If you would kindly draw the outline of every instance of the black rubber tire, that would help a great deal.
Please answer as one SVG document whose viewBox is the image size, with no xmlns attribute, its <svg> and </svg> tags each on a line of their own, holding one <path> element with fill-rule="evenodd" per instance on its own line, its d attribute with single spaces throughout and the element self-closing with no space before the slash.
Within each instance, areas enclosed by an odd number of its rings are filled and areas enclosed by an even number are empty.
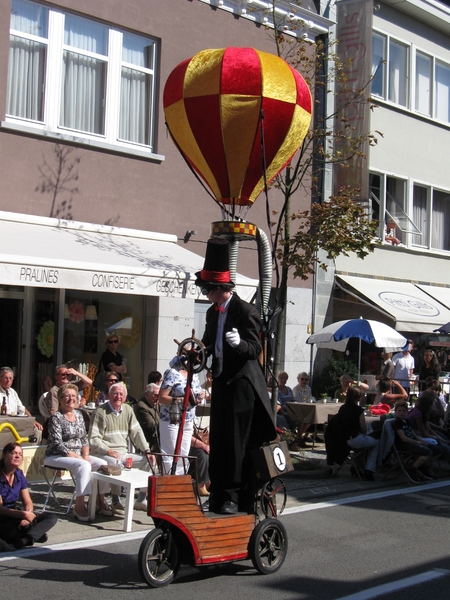
<svg viewBox="0 0 450 600">
<path fill-rule="evenodd" d="M 287 495 L 286 487 L 283 481 L 278 478 L 274 478 L 265 484 L 261 490 L 259 499 L 260 507 L 266 518 L 275 518 L 281 515 L 286 505 Z"/>
<path fill-rule="evenodd" d="M 163 587 L 171 583 L 174 579 L 178 571 L 180 564 L 179 553 L 175 537 L 167 530 L 156 528 L 147 534 L 140 546 L 138 558 L 138 566 L 141 575 L 148 585 L 155 588 Z M 170 539 L 170 548 L 169 555 L 167 555 L 167 548 Z"/>
<path fill-rule="evenodd" d="M 270 574 L 276 572 L 282 565 L 286 557 L 288 546 L 287 532 L 283 524 L 279 520 L 269 518 L 262 521 L 257 525 L 252 534 L 249 543 L 248 552 L 254 566 L 257 571 L 262 574 Z"/>
</svg>

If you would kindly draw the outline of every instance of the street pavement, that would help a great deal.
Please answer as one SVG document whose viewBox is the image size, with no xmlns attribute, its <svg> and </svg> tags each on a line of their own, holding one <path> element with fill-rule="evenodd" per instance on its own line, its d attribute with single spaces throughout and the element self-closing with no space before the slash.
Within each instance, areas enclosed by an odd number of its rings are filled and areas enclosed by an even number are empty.
<svg viewBox="0 0 450 600">
<path fill-rule="evenodd" d="M 358 479 L 351 476 L 349 466 L 344 466 L 337 476 L 330 478 L 329 473 L 326 469 L 326 459 L 325 448 L 323 444 L 317 444 L 314 450 L 310 449 L 292 455 L 304 457 L 317 464 L 317 469 L 310 471 L 294 471 L 284 476 L 283 480 L 287 490 L 287 498 L 286 509 L 294 510 L 299 506 L 361 496 L 386 490 L 393 490 L 408 487 L 420 488 L 420 484 L 413 484 L 405 480 L 402 474 L 396 477 L 397 473 L 391 474 L 386 481 L 383 473 L 375 475 L 375 482 L 362 482 Z M 93 523 L 82 523 L 74 519 L 70 512 L 68 516 L 60 515 L 56 526 L 50 531 L 48 544 L 69 543 L 107 536 L 123 534 L 123 518 L 98 515 Z M 153 520 L 144 512 L 135 510 L 133 514 L 132 532 L 143 532 L 153 528 Z M 31 483 L 30 490 L 36 511 L 41 509 L 47 492 L 47 485 L 43 483 Z M 436 474 L 440 480 L 450 480 L 450 465 L 442 463 L 436 467 Z M 68 501 L 72 493 L 63 493 L 64 488 L 60 488 L 59 494 Z M 71 490 L 71 480 L 65 482 L 66 490 Z"/>
</svg>

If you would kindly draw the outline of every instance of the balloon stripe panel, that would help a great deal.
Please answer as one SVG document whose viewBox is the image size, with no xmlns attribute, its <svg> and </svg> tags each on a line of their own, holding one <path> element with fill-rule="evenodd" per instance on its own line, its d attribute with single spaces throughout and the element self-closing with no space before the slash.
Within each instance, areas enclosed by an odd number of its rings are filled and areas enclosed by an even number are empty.
<svg viewBox="0 0 450 600">
<path fill-rule="evenodd" d="M 184 103 L 189 126 L 204 158 L 207 162 L 211 172 L 220 191 L 218 198 L 225 196 L 229 197 L 229 186 L 225 154 L 223 146 L 221 116 L 220 95 L 192 98 L 185 98 Z"/>
<path fill-rule="evenodd" d="M 216 197 L 220 198 L 221 193 L 209 166 L 198 145 L 194 135 L 190 127 L 186 126 L 188 120 L 185 109 L 185 102 L 182 100 L 165 108 L 166 118 L 170 126 L 170 132 L 177 145 L 184 156 L 189 160 L 190 164 L 195 166 L 195 169 L 202 177 L 209 186 Z"/>
<path fill-rule="evenodd" d="M 240 197 L 255 138 L 255 131 L 257 131 L 260 112 L 261 98 L 233 95 L 227 95 L 221 94 L 221 107 L 223 138 L 230 188 L 229 196 L 233 198 Z M 243 198 L 239 204 L 247 204 Z"/>
<path fill-rule="evenodd" d="M 262 100 L 262 109 L 264 113 L 264 122 L 263 120 L 265 156 L 266 165 L 267 169 L 273 161 L 285 139 L 291 126 L 291 122 L 295 107 L 295 104 L 288 103 L 264 97 Z M 262 157 L 259 133 L 258 131 L 258 138 L 255 142 L 244 185 L 242 190 L 242 194 L 254 200 L 257 194 L 261 192 L 264 187 L 258 187 L 259 192 L 256 192 L 255 187 L 261 185 L 262 167 Z M 271 127 L 270 122 L 276 122 L 278 127 Z M 284 162 L 288 157 L 283 157 Z"/>
<path fill-rule="evenodd" d="M 225 49 L 219 49 L 217 50 L 207 50 L 200 52 L 192 58 L 186 71 L 184 86 L 184 98 L 199 96 L 215 95 L 220 93 L 220 83 L 222 63 L 223 56 Z"/>
<path fill-rule="evenodd" d="M 168 78 L 164 89 L 163 98 L 163 106 L 167 107 L 183 98 L 183 91 L 185 74 L 189 64 L 190 60 L 189 58 L 188 60 L 184 61 L 172 71 Z"/>
<path fill-rule="evenodd" d="M 281 170 L 288 164 L 298 149 L 301 142 L 307 133 L 310 122 L 311 115 L 299 106 L 296 105 L 291 125 L 284 142 L 281 146 L 278 153 L 275 157 L 271 164 L 268 165 L 267 172 L 267 180 L 271 181 L 277 174 Z M 260 193 L 264 188 L 263 177 L 254 189 L 254 193 Z"/>
<path fill-rule="evenodd" d="M 236 94 L 255 95 L 260 96 L 262 92 L 262 81 L 261 68 L 259 55 L 253 48 L 227 48 L 223 57 L 221 79 L 221 93 L 226 94 Z"/>
<path fill-rule="evenodd" d="M 287 63 L 282 60 L 277 56 L 261 52 L 261 66 L 263 79 L 262 94 L 265 98 L 270 98 L 295 104 L 297 100 L 297 95 L 296 82 L 293 75 L 292 70 Z"/>
<path fill-rule="evenodd" d="M 304 79 L 296 70 L 291 68 L 293 74 L 296 82 L 297 90 L 297 99 L 296 103 L 300 106 L 307 112 L 310 114 L 312 113 L 312 102 L 311 93 Z"/>
</svg>

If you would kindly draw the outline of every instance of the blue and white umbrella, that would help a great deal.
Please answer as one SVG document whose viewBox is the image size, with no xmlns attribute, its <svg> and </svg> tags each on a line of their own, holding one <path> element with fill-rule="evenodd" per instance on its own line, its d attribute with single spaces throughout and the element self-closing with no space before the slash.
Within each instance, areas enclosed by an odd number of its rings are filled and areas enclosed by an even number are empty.
<svg viewBox="0 0 450 600">
<path fill-rule="evenodd" d="M 312 335 L 306 340 L 308 344 L 315 344 L 319 348 L 323 348 L 332 349 L 343 352 L 346 350 L 349 339 L 354 338 L 370 343 L 375 343 L 375 346 L 384 348 L 388 351 L 393 351 L 400 350 L 406 345 L 407 341 L 405 337 L 389 326 L 383 323 L 376 321 L 361 319 L 355 319 L 340 321 L 327 326 L 318 332 Z M 360 366 L 361 350 L 361 343 L 359 346 L 359 360 L 358 371 Z"/>
<path fill-rule="evenodd" d="M 433 330 L 433 332 L 443 334 L 449 334 L 450 332 L 450 322 L 444 325 L 443 325 L 437 329 Z"/>
</svg>

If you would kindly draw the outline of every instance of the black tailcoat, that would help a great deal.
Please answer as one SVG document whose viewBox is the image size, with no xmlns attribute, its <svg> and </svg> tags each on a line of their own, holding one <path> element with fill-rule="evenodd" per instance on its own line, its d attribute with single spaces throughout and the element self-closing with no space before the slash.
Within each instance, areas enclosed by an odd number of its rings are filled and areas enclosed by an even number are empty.
<svg viewBox="0 0 450 600">
<path fill-rule="evenodd" d="M 241 499 L 239 491 L 244 488 L 251 478 L 251 467 L 249 463 L 249 450 L 266 442 L 274 440 L 276 436 L 273 413 L 263 373 L 258 358 L 261 352 L 260 334 L 261 324 L 259 314 L 254 307 L 233 294 L 228 306 L 223 335 L 223 372 L 213 380 L 212 391 L 210 429 L 210 443 L 211 509 L 215 501 L 219 503 L 225 500 L 237 501 Z M 210 347 L 213 358 L 212 371 L 215 372 L 216 360 L 214 353 L 219 312 L 213 306 L 207 311 L 205 332 L 202 340 L 206 347 Z M 238 347 L 232 348 L 225 340 L 225 334 L 235 328 L 237 329 L 241 338 Z"/>
</svg>

